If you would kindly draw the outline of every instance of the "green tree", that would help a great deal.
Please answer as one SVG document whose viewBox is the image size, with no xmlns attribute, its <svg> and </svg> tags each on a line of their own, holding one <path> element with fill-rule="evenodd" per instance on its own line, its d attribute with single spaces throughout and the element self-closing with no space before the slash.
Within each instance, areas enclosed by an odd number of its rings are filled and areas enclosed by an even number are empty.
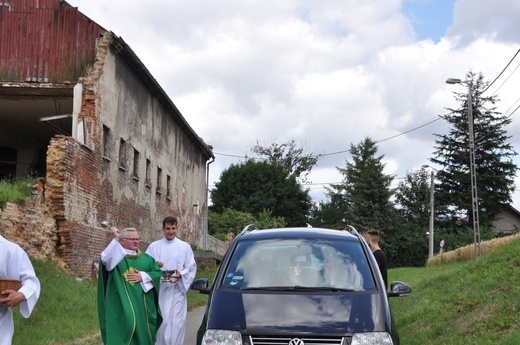
<svg viewBox="0 0 520 345">
<path fill-rule="evenodd" d="M 483 95 L 489 83 L 484 81 L 483 75 L 468 72 L 464 83 L 471 91 L 471 95 L 474 135 L 474 151 L 480 223 L 485 226 L 490 224 L 502 210 L 510 204 L 515 187 L 514 182 L 515 175 L 518 168 L 513 162 L 513 157 L 517 154 L 508 141 L 512 137 L 506 134 L 505 127 L 511 123 L 511 118 L 504 116 L 496 110 L 497 97 L 493 95 L 487 96 Z M 432 162 L 443 167 L 436 175 L 439 185 L 438 199 L 443 203 L 450 206 L 447 216 L 452 219 L 451 226 L 456 224 L 455 220 L 460 220 L 461 215 L 467 215 L 469 223 L 463 223 L 463 227 L 472 223 L 472 201 L 470 164 L 468 117 L 468 92 L 454 92 L 455 98 L 462 105 L 457 109 L 446 108 L 450 113 L 439 116 L 452 125 L 449 133 L 445 135 L 436 134 L 437 138 Z"/>
<path fill-rule="evenodd" d="M 257 140 L 256 145 L 252 148 L 252 152 L 262 157 L 266 158 L 269 163 L 274 164 L 281 165 L 288 174 L 295 177 L 303 182 L 307 182 L 307 176 L 318 161 L 319 157 L 312 154 L 305 154 L 306 144 L 299 146 L 298 145 L 293 138 L 287 142 L 280 144 L 274 142 L 267 145 L 263 145 Z"/>
<path fill-rule="evenodd" d="M 430 208 L 431 174 L 424 168 L 407 174 L 404 180 L 399 182 L 394 194 L 396 204 L 397 220 L 394 224 L 394 231 L 386 237 L 386 242 L 392 244 L 387 246 L 388 261 L 394 266 L 424 266 L 428 257 L 429 240 L 427 234 L 429 230 Z"/>
<path fill-rule="evenodd" d="M 383 239 L 384 243 L 382 247 L 386 254 L 389 267 L 417 267 L 424 266 L 427 260 L 428 256 L 429 240 L 425 229 L 418 226 L 418 225 L 408 221 L 400 216 L 397 216 L 394 220 L 394 224 L 389 226 L 394 230 L 386 233 Z"/>
<path fill-rule="evenodd" d="M 222 214 L 225 208 L 231 208 L 238 211 L 247 212 L 257 217 L 266 210 L 271 210 L 273 217 L 283 217 L 289 226 L 304 226 L 308 220 L 309 211 L 311 207 L 311 199 L 307 190 L 303 190 L 294 176 L 289 176 L 282 166 L 265 162 L 257 162 L 249 160 L 244 163 L 232 165 L 221 173 L 220 181 L 215 184 L 215 188 L 211 193 L 212 204 L 211 211 Z"/>
<path fill-rule="evenodd" d="M 226 235 L 230 232 L 236 235 L 246 226 L 250 224 L 256 224 L 260 229 L 275 228 L 282 228 L 286 226 L 285 218 L 281 217 L 273 217 L 271 211 L 265 210 L 259 213 L 257 217 L 254 216 L 250 213 L 239 211 L 229 208 L 225 208 L 222 214 L 214 212 L 209 212 L 208 225 L 208 230 L 210 234 L 222 240 L 226 239 Z"/>
<path fill-rule="evenodd" d="M 429 225 L 430 193 L 430 188 L 431 180 L 429 172 L 424 168 L 407 174 L 404 180 L 399 182 L 398 186 L 395 191 L 395 198 L 397 206 L 397 213 L 409 222 L 413 223 L 419 228 L 424 229 L 428 229 Z"/>
<path fill-rule="evenodd" d="M 359 229 L 376 228 L 382 231 L 389 229 L 389 223 L 394 215 L 394 211 L 390 199 L 392 195 L 392 191 L 390 187 L 393 177 L 389 175 L 384 174 L 384 163 L 382 163 L 383 155 L 376 157 L 377 149 L 376 143 L 371 139 L 367 137 L 360 144 L 356 145 L 351 144 L 350 151 L 352 158 L 352 162 L 346 162 L 346 168 L 341 168 L 337 167 L 338 171 L 343 175 L 343 180 L 341 184 L 331 186 L 329 193 L 331 200 L 341 200 L 341 205 L 346 206 L 345 214 L 347 223 L 352 225 Z"/>
<path fill-rule="evenodd" d="M 317 227 L 334 229 L 348 225 L 351 223 L 347 222 L 348 216 L 348 207 L 345 202 L 347 201 L 340 192 L 336 193 L 332 191 L 328 191 L 327 196 L 331 199 L 324 202 L 322 201 L 312 207 L 311 212 L 310 220 L 309 222 L 312 226 Z"/>
<path fill-rule="evenodd" d="M 229 208 L 224 208 L 223 213 L 209 212 L 208 221 L 208 231 L 210 235 L 214 235 L 218 233 L 223 234 L 227 234 L 229 231 L 237 235 L 246 225 L 256 223 L 255 217 L 250 213 L 239 211 Z"/>
<path fill-rule="evenodd" d="M 261 229 L 277 228 L 281 228 L 286 227 L 287 223 L 284 218 L 285 217 L 273 217 L 272 215 L 272 211 L 268 210 L 265 210 L 259 213 L 254 224 L 255 224 Z"/>
</svg>

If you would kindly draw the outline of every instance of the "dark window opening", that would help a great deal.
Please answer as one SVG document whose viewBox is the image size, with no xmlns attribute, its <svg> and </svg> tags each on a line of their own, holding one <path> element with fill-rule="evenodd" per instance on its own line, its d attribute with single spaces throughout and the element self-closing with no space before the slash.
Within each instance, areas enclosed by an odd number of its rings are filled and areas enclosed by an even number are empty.
<svg viewBox="0 0 520 345">
<path fill-rule="evenodd" d="M 121 138 L 120 140 L 119 155 L 119 167 L 122 169 L 126 170 L 127 166 L 126 146 L 126 142 L 125 140 Z"/>
<path fill-rule="evenodd" d="M 171 176 L 169 175 L 167 175 L 167 179 L 166 192 L 166 196 L 169 200 L 171 197 Z"/>
<path fill-rule="evenodd" d="M 110 157 L 110 129 L 104 125 L 103 126 L 103 157 L 108 158 Z"/>
<path fill-rule="evenodd" d="M 162 170 L 159 166 L 157 169 L 157 181 L 156 192 L 159 193 L 162 186 L 161 185 L 162 174 Z"/>
<path fill-rule="evenodd" d="M 139 168 L 140 155 L 139 151 L 137 151 L 134 147 L 134 151 L 133 168 L 133 177 L 138 178 L 139 176 L 138 172 Z"/>
<path fill-rule="evenodd" d="M 13 178 L 15 177 L 16 173 L 17 152 L 14 148 L 5 146 L 0 146 L 0 179 Z"/>
<path fill-rule="evenodd" d="M 150 159 L 146 159 L 146 169 L 145 184 L 151 186 L 151 161 Z"/>
</svg>

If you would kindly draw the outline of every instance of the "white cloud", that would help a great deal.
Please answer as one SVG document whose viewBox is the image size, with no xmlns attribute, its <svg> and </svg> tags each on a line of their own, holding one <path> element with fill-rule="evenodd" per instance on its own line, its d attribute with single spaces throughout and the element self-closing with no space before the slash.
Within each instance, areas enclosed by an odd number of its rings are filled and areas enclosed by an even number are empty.
<svg viewBox="0 0 520 345">
<path fill-rule="evenodd" d="M 456 37 L 461 45 L 471 44 L 475 40 L 483 38 L 490 41 L 501 42 L 511 44 L 518 44 L 520 41 L 520 34 L 518 20 L 518 16 L 520 13 L 520 2 L 516 1 L 502 1 L 499 5 L 489 1 L 459 0 L 455 2 L 454 12 L 455 20 L 452 26 L 448 31 L 449 36 Z"/>
<path fill-rule="evenodd" d="M 258 140 L 265 142 L 277 139 L 280 143 L 292 138 L 307 145 L 310 151 L 317 154 L 339 153 L 323 157 L 310 175 L 315 183 L 338 182 L 342 180 L 335 167 L 344 167 L 350 145 L 357 144 L 367 136 L 378 141 L 379 154 L 384 154 L 387 172 L 399 177 L 427 163 L 434 149 L 434 133 L 445 133 L 448 125 L 441 120 L 421 128 L 445 112 L 445 107 L 458 107 L 451 92 L 461 92 L 464 86 L 444 84 L 447 77 L 463 78 L 469 70 L 483 73 L 490 81 L 498 75 L 518 50 L 520 41 L 520 1 L 503 1 L 499 5 L 485 0 L 459 0 L 455 2 L 453 24 L 439 41 L 417 40 L 411 23 L 401 11 L 404 0 L 365 0 L 301 1 L 293 0 L 273 2 L 257 0 L 239 1 L 203 1 L 159 0 L 150 2 L 103 0 L 68 0 L 71 4 L 102 26 L 120 36 L 128 43 L 162 86 L 196 132 L 219 153 L 241 156 L 251 155 L 249 148 Z M 504 85 L 500 86 L 519 63 L 518 60 L 489 92 L 498 91 L 498 110 L 506 113 L 519 99 L 520 71 L 512 74 Z M 211 167 L 210 183 L 214 183 L 229 164 L 239 162 L 240 158 L 218 155 Z M 509 130 L 515 149 L 520 150 L 518 111 Z M 317 200 L 323 199 L 323 188 L 313 185 L 310 194 Z M 520 207 L 520 197 L 515 197 L 515 206 Z"/>
</svg>

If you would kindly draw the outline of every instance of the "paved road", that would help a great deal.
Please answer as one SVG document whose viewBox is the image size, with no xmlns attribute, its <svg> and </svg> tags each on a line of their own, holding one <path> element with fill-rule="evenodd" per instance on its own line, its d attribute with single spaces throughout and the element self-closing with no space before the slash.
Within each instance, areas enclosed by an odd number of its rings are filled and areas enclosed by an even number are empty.
<svg viewBox="0 0 520 345">
<path fill-rule="evenodd" d="M 196 345 L 196 337 L 197 331 L 201 323 L 204 313 L 205 307 L 200 307 L 188 312 L 186 322 L 186 329 L 185 340 L 184 345 Z"/>
</svg>

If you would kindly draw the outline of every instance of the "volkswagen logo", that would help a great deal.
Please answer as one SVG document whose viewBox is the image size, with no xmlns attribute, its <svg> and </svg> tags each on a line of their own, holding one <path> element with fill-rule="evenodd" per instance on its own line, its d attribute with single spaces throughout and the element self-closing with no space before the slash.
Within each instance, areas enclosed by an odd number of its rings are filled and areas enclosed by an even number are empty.
<svg viewBox="0 0 520 345">
<path fill-rule="evenodd" d="M 304 341 L 302 339 L 296 338 L 294 338 L 290 340 L 289 345 L 305 345 Z"/>
</svg>

